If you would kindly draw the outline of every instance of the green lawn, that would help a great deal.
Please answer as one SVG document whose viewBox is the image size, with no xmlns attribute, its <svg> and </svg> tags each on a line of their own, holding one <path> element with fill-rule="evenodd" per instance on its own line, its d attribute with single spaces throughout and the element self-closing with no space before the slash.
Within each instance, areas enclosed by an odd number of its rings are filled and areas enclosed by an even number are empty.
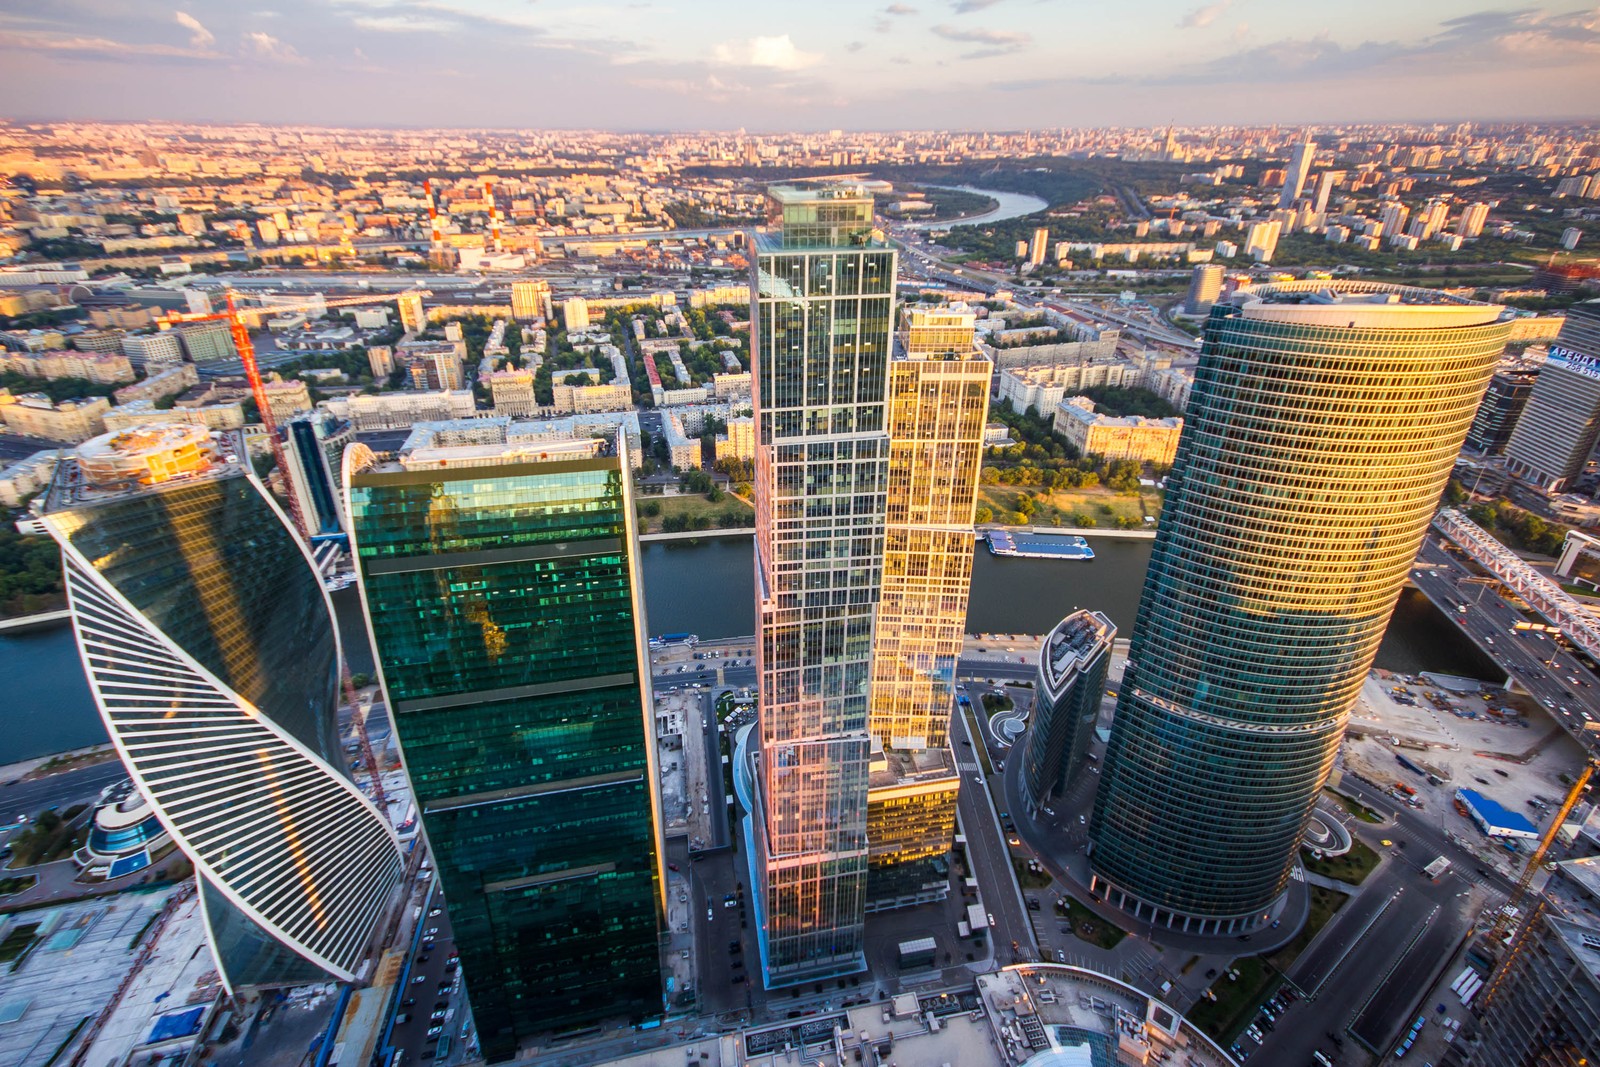
<svg viewBox="0 0 1600 1067">
<path fill-rule="evenodd" d="M 0 879 L 0 896 L 13 895 L 30 890 L 37 882 L 37 877 L 30 875 L 25 876 L 16 876 Z"/>
<path fill-rule="evenodd" d="M 1358 801 L 1328 790 L 1328 795 L 1332 796 L 1335 800 L 1351 814 L 1361 821 L 1373 824 L 1382 823 L 1382 817 L 1375 812 Z"/>
<path fill-rule="evenodd" d="M 1317 860 L 1304 853 L 1302 859 L 1307 870 L 1353 885 L 1360 885 L 1378 865 L 1381 859 L 1380 854 L 1356 839 L 1350 852 L 1342 856 Z"/>
<path fill-rule="evenodd" d="M 1012 864 L 1017 876 L 1019 884 L 1023 890 L 1048 888 L 1052 883 L 1053 879 L 1047 871 L 1034 871 L 1029 869 L 1027 859 L 1012 855 Z"/>
<path fill-rule="evenodd" d="M 1269 963 L 1279 971 L 1285 971 L 1331 919 L 1350 899 L 1349 895 L 1319 886 L 1310 886 L 1310 910 L 1306 924 L 1298 936 L 1288 944 L 1266 957 Z"/>
<path fill-rule="evenodd" d="M 1231 982 L 1224 973 L 1211 987 L 1211 992 L 1217 997 L 1216 1001 L 1201 999 L 1187 1014 L 1188 1020 L 1224 1046 L 1230 1043 L 1282 981 L 1281 975 L 1259 957 L 1244 957 L 1233 962 L 1233 968 L 1239 971 L 1239 978 Z"/>
<path fill-rule="evenodd" d="M 712 503 L 702 494 L 683 494 L 675 496 L 636 496 L 635 506 L 649 511 L 652 505 L 659 506 L 659 514 L 640 516 L 640 533 L 662 532 L 668 517 L 681 516 L 690 529 L 706 529 L 754 527 L 754 512 L 751 506 L 736 495 L 725 493 L 717 503 Z"/>
<path fill-rule="evenodd" d="M 1055 905 L 1055 914 L 1069 922 L 1075 937 L 1105 949 L 1114 948 L 1126 935 L 1126 931 L 1103 919 L 1074 898 L 1067 896 L 1065 913 L 1059 904 Z"/>
<path fill-rule="evenodd" d="M 0 964 L 13 961 L 23 954 L 34 941 L 39 923 L 17 925 L 0 944 Z"/>
</svg>

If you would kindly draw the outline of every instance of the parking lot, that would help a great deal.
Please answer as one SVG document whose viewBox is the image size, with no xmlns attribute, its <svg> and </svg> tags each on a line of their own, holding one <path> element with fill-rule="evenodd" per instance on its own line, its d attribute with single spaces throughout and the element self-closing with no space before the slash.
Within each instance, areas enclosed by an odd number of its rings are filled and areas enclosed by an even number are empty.
<svg viewBox="0 0 1600 1067">
<path fill-rule="evenodd" d="M 423 932 L 411 961 L 391 1041 L 395 1046 L 406 1050 L 408 1059 L 445 1065 L 461 1062 L 475 1054 L 476 1043 L 448 917 L 442 906 L 442 895 L 435 893 L 425 914 L 419 920 Z"/>
</svg>

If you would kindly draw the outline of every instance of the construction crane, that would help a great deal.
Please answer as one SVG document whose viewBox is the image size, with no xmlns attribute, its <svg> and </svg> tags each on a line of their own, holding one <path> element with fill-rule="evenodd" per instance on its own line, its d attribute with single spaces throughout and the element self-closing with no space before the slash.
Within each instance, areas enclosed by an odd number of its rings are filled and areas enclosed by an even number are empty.
<svg viewBox="0 0 1600 1067">
<path fill-rule="evenodd" d="M 273 453 L 274 460 L 286 489 L 291 485 L 284 446 L 268 401 L 245 318 L 299 311 L 380 303 L 414 296 L 421 297 L 432 296 L 431 290 L 417 289 L 395 294 L 381 294 L 270 305 L 257 308 L 240 309 L 234 289 L 225 291 L 227 311 L 211 313 L 173 313 L 158 320 L 158 325 L 168 329 L 172 324 L 219 320 L 227 322 Z M 362 755 L 370 772 L 375 803 L 387 819 L 389 814 L 381 773 L 368 736 L 366 716 L 358 702 L 348 662 L 340 662 L 341 680 L 346 701 L 350 707 Z M 296 492 L 286 492 L 296 534 L 309 544 L 311 530 L 300 508 Z"/>
<path fill-rule="evenodd" d="M 411 290 L 395 294 L 379 294 L 243 308 L 239 306 L 237 293 L 230 288 L 225 290 L 226 310 L 208 313 L 174 312 L 157 319 L 158 327 L 165 329 L 177 324 L 210 321 L 226 321 L 257 407 L 259 417 L 266 431 L 275 462 L 286 487 L 290 484 L 288 468 L 277 425 L 268 401 L 245 318 L 299 311 L 380 303 L 412 296 L 431 296 L 430 290 Z M 304 538 L 309 538 L 310 530 L 305 517 L 301 512 L 296 494 L 289 492 L 287 496 L 296 531 Z"/>
<path fill-rule="evenodd" d="M 1591 755 L 1577 776 L 1564 801 L 1530 857 L 1521 875 L 1487 935 L 1490 946 L 1499 946 L 1503 941 L 1518 906 L 1522 902 L 1554 839 L 1581 797 L 1600 762 L 1600 757 Z M 1499 964 L 1481 1003 L 1486 1008 L 1493 1000 L 1512 962 L 1519 952 L 1525 939 L 1535 925 L 1544 904 L 1540 899 L 1530 913 Z"/>
</svg>

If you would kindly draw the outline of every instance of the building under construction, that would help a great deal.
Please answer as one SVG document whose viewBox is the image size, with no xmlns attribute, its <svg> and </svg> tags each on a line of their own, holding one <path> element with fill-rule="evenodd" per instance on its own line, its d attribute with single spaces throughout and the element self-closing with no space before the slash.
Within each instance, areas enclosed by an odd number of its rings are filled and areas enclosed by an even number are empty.
<svg viewBox="0 0 1600 1067">
<path fill-rule="evenodd" d="M 1600 924 L 1554 914 L 1550 910 L 1538 909 L 1514 956 L 1502 965 L 1510 969 L 1498 982 L 1499 987 L 1481 1020 L 1476 1042 L 1464 1046 L 1463 1067 L 1509 1067 L 1516 1064 L 1543 1067 L 1576 1067 L 1600 1063 Z"/>
</svg>

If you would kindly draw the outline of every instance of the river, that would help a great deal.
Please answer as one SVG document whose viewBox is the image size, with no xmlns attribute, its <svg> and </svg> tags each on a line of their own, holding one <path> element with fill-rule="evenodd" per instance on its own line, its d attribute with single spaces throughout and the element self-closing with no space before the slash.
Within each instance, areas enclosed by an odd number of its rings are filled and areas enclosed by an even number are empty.
<svg viewBox="0 0 1600 1067">
<path fill-rule="evenodd" d="M 1153 541 L 1096 537 L 1092 542 L 1098 557 L 1090 562 L 997 558 L 980 548 L 976 553 L 967 632 L 1043 633 L 1076 607 L 1104 610 L 1124 636 L 1130 635 Z M 69 625 L 36 632 L 0 637 L 0 677 L 7 679 L 7 699 L 0 703 L 0 734 L 8 739 L 0 752 L 0 765 L 99 743 L 107 740 L 79 663 Z M 750 635 L 755 629 L 752 541 L 744 537 L 718 537 L 701 540 L 650 542 L 641 553 L 648 625 L 651 633 L 693 632 L 707 639 Z M 1494 680 L 1504 677 L 1416 590 L 1405 591 L 1378 656 L 1378 666 L 1409 673 L 1428 669 Z M 358 593 L 353 587 L 333 594 L 342 636 L 353 671 L 370 674 L 373 661 L 361 622 Z"/>
<path fill-rule="evenodd" d="M 940 188 L 982 195 L 997 200 L 997 207 L 980 214 L 953 220 L 907 223 L 907 228 L 920 230 L 931 229 L 947 229 L 951 226 L 990 223 L 1032 214 L 1044 210 L 1049 206 L 1047 201 L 1030 195 L 986 189 L 969 186 L 944 186 L 925 183 L 912 183 L 923 188 Z"/>
</svg>

